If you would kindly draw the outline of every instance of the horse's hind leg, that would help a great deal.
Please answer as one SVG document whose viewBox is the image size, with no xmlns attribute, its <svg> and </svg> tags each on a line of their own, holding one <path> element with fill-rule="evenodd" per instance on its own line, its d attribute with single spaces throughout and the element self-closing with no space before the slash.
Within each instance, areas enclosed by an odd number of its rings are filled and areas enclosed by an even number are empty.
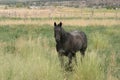
<svg viewBox="0 0 120 80">
<path fill-rule="evenodd" d="M 72 62 L 72 53 L 69 53 L 68 56 L 69 60 L 68 65 L 70 66 Z"/>
<path fill-rule="evenodd" d="M 85 55 L 86 48 L 80 50 L 82 57 L 81 58 L 81 62 L 82 60 Z"/>
<path fill-rule="evenodd" d="M 85 55 L 85 51 L 84 50 L 80 50 L 82 57 L 86 56 Z"/>
</svg>

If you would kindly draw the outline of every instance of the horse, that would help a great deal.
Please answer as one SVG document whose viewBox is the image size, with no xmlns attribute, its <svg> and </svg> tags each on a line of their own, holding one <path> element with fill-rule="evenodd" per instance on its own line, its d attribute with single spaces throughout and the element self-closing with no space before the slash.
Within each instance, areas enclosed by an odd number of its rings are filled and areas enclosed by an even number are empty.
<svg viewBox="0 0 120 80">
<path fill-rule="evenodd" d="M 70 66 L 72 62 L 73 57 L 74 58 L 76 65 L 77 63 L 76 56 L 76 52 L 79 51 L 80 51 L 80 52 L 82 56 L 83 57 L 84 57 L 87 46 L 87 37 L 85 33 L 81 31 L 77 31 L 77 30 L 70 32 L 65 31 L 62 26 L 62 22 L 61 22 L 58 24 L 57 25 L 55 21 L 54 24 L 54 36 L 56 44 L 56 50 L 58 54 L 59 59 L 62 67 L 64 66 L 64 62 L 63 57 L 64 56 L 68 57 L 68 65 Z"/>
</svg>

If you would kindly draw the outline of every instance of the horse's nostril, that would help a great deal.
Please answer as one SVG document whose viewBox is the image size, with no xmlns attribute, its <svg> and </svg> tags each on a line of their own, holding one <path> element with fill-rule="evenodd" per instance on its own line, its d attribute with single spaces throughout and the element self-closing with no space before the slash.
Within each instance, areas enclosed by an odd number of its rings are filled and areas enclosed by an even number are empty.
<svg viewBox="0 0 120 80">
<path fill-rule="evenodd" d="M 60 38 L 58 37 L 56 37 L 56 41 L 60 41 Z"/>
</svg>

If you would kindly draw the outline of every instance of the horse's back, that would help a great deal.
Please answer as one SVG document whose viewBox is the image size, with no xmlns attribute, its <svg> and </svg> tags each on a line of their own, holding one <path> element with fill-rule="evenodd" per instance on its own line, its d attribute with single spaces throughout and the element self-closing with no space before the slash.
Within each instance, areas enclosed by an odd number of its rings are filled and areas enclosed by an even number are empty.
<svg viewBox="0 0 120 80">
<path fill-rule="evenodd" d="M 79 37 L 84 40 L 87 40 L 86 34 L 84 32 L 80 31 L 74 31 L 70 32 L 71 35 L 77 37 Z"/>
</svg>

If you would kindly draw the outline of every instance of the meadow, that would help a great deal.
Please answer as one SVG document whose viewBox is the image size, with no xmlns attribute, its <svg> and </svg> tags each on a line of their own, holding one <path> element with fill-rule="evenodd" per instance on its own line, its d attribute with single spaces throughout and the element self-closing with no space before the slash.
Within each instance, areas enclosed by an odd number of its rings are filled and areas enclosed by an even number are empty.
<svg viewBox="0 0 120 80">
<path fill-rule="evenodd" d="M 57 7 L 59 8 L 51 9 L 55 11 L 52 12 L 48 9 L 50 8 L 33 10 L 25 9 L 11 9 L 3 10 L 5 9 L 0 9 L 0 13 L 1 13 L 5 14 L 0 16 L 0 80 L 119 80 L 120 78 L 120 34 L 120 10 L 116 10 L 96 9 L 94 11 L 94 15 L 91 16 L 91 9 L 84 9 Z M 79 52 L 77 52 L 77 57 L 78 65 L 74 67 L 74 71 L 70 72 L 68 72 L 61 68 L 59 62 L 57 53 L 55 47 L 55 42 L 54 38 L 53 25 L 54 21 L 58 22 L 61 21 L 63 22 L 63 28 L 67 31 L 77 30 L 81 30 L 85 32 L 87 34 L 88 40 L 88 46 L 85 57 L 82 63 L 81 62 L 81 56 Z M 67 62 L 67 58 L 65 57 L 66 62 Z M 15 15 L 12 13 L 15 12 Z M 117 19 L 116 16 L 116 12 L 117 14 Z M 9 15 L 7 13 L 8 11 Z M 85 14 L 90 14 L 88 15 Z"/>
</svg>

